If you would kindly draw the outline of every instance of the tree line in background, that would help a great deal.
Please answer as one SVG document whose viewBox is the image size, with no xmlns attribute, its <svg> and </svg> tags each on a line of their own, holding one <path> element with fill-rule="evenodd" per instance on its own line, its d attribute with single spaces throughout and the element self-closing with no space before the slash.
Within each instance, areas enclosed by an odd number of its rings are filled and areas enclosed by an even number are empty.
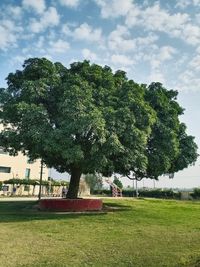
<svg viewBox="0 0 200 267">
<path fill-rule="evenodd" d="M 189 191 L 185 191 L 169 189 L 162 189 L 159 188 L 155 189 L 139 189 L 138 192 L 140 198 L 152 198 L 171 199 L 195 199 L 199 200 L 200 198 L 200 188 L 196 188 L 192 189 Z M 93 193 L 95 195 L 108 196 L 112 196 L 112 191 L 109 189 L 102 189 L 98 190 L 94 190 Z M 137 194 L 136 190 L 128 189 L 123 189 L 122 192 L 123 197 L 130 197 L 137 196 Z"/>
<path fill-rule="evenodd" d="M 0 146 L 4 147 L 12 155 L 16 155 L 19 151 L 28 155 L 31 160 L 41 158 L 46 165 L 54 168 L 61 172 L 69 172 L 71 176 L 67 198 L 77 198 L 81 174 L 93 174 L 100 173 L 104 176 L 110 176 L 114 173 L 136 179 L 148 178 L 157 179 L 159 175 L 176 172 L 185 168 L 197 160 L 197 146 L 194 141 L 194 137 L 187 134 L 185 124 L 180 122 L 179 118 L 183 113 L 183 109 L 177 102 L 177 91 L 165 89 L 161 83 L 153 83 L 149 85 L 140 84 L 128 79 L 125 72 L 119 70 L 114 73 L 110 67 L 91 64 L 87 61 L 72 63 L 68 69 L 60 63 L 54 63 L 44 58 L 32 58 L 25 61 L 22 69 L 8 75 L 7 80 L 7 88 L 0 88 L 0 119 L 4 126 L 4 130 L 0 133 Z"/>
</svg>

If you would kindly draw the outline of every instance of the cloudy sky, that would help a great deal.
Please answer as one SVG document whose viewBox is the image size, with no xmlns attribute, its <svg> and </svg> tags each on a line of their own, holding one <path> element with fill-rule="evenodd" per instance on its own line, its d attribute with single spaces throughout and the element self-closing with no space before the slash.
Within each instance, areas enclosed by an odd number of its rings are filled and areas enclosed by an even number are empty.
<svg viewBox="0 0 200 267">
<path fill-rule="evenodd" d="M 199 121 L 200 111 L 200 0 L 162 0 L 158 1 L 150 0 L 139 1 L 133 0 L 33 0 L 0 0 L 0 86 L 5 86 L 5 79 L 8 73 L 20 68 L 24 60 L 30 57 L 45 57 L 53 61 L 61 61 L 66 67 L 72 62 L 87 59 L 98 64 L 111 66 L 114 70 L 123 68 L 127 73 L 128 77 L 140 83 L 149 83 L 153 81 L 161 81 L 165 87 L 179 90 L 179 101 L 185 109 L 185 115 L 181 118 L 188 126 L 188 133 L 194 135 L 200 148 L 200 125 Z M 200 186 L 200 162 L 196 166 L 177 174 L 175 179 L 169 181 L 166 177 L 161 179 L 157 186 L 172 186 L 187 187 Z"/>
</svg>

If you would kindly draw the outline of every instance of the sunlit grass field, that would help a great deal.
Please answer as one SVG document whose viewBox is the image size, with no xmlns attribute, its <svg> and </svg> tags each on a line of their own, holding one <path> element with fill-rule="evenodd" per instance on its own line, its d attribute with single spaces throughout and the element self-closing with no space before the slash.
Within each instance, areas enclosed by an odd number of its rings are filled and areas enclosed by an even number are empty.
<svg viewBox="0 0 200 267">
<path fill-rule="evenodd" d="M 114 200 L 105 198 L 104 202 L 106 209 L 105 213 L 81 214 L 47 213 L 37 211 L 33 206 L 37 203 L 33 201 L 20 202 L 0 201 L 0 267 L 16 267 L 20 266 L 29 267 L 50 267 L 78 266 L 82 267 L 87 266 L 137 266 L 152 267 L 167 266 L 171 267 L 176 266 L 200 266 L 200 202 L 145 199 L 118 199 Z"/>
</svg>

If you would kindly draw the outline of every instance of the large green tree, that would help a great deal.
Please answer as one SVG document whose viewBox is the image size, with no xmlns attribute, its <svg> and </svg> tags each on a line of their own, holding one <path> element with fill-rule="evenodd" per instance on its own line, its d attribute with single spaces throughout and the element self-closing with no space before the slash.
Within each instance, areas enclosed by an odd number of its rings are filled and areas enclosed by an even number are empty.
<svg viewBox="0 0 200 267">
<path fill-rule="evenodd" d="M 20 151 L 28 155 L 30 159 L 42 158 L 44 163 L 62 172 L 68 171 L 71 177 L 67 198 L 76 198 L 81 174 L 94 173 L 102 173 L 105 177 L 113 173 L 129 174 L 131 170 L 139 170 L 144 173 L 148 165 L 148 158 L 146 152 L 147 143 L 151 133 L 151 129 L 156 120 L 156 112 L 145 99 L 146 89 L 133 81 L 128 79 L 123 71 L 113 72 L 108 66 L 102 67 L 94 64 L 90 65 L 88 61 L 73 63 L 68 69 L 59 63 L 53 63 L 46 59 L 32 58 L 24 62 L 23 69 L 9 74 L 7 78 L 8 87 L 0 89 L 0 102 L 1 106 L 0 115 L 1 122 L 5 125 L 0 137 L 0 145 L 4 146 L 13 155 Z"/>
</svg>

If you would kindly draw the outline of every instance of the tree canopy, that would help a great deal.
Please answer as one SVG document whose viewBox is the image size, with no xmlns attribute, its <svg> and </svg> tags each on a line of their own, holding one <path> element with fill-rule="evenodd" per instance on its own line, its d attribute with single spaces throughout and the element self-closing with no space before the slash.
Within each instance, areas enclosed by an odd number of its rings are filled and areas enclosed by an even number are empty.
<svg viewBox="0 0 200 267">
<path fill-rule="evenodd" d="M 73 63 L 68 69 L 60 63 L 54 63 L 44 58 L 31 58 L 24 62 L 23 69 L 9 74 L 7 78 L 7 88 L 0 88 L 0 118 L 4 126 L 0 136 L 0 145 L 4 147 L 14 156 L 19 150 L 28 155 L 30 159 L 42 158 L 44 163 L 62 172 L 66 171 L 72 174 L 67 197 L 76 199 L 81 174 L 94 173 L 100 173 L 105 176 L 109 176 L 114 173 L 128 175 L 132 170 L 139 176 L 154 178 L 169 171 L 176 171 L 186 167 L 197 159 L 197 147 L 192 138 L 186 134 L 184 125 L 180 123 L 178 116 L 184 111 L 178 104 L 175 99 L 177 92 L 163 88 L 161 84 L 155 82 L 149 86 L 140 85 L 127 78 L 125 72 L 121 71 L 112 72 L 111 68 L 107 66 L 103 67 L 95 64 L 91 64 L 87 61 Z"/>
<path fill-rule="evenodd" d="M 151 135 L 148 137 L 146 154 L 148 161 L 147 167 L 144 172 L 140 170 L 134 170 L 138 179 L 146 177 L 156 179 L 161 175 L 168 173 L 174 173 L 187 167 L 195 162 L 198 156 L 197 151 L 197 146 L 194 141 L 194 137 L 187 135 L 186 130 L 186 125 L 179 120 L 179 116 L 183 115 L 184 109 L 178 104 L 177 99 L 178 92 L 173 90 L 168 90 L 163 87 L 161 83 L 153 83 L 148 86 L 144 86 L 146 90 L 145 98 L 156 113 L 156 120 L 152 127 Z"/>
</svg>

